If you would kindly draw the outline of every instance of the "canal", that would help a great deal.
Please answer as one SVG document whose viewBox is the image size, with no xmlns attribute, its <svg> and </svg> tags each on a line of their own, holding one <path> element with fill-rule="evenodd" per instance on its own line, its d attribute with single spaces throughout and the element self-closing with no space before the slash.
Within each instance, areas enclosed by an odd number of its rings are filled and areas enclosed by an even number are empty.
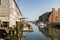
<svg viewBox="0 0 60 40">
<path fill-rule="evenodd" d="M 23 32 L 22 40 L 60 40 L 60 28 L 51 27 L 41 28 L 36 25 L 33 24 L 32 26 L 34 31 L 32 32 Z M 16 40 L 18 38 L 13 39 L 12 37 L 12 40 Z M 5 40 L 8 40 L 10 39 L 7 39 L 7 36 Z M 2 40 L 4 40 L 3 38 Z M 1 39 L 0 38 L 0 40 L 1 40 Z"/>
<path fill-rule="evenodd" d="M 52 40 L 48 37 L 47 37 L 40 31 L 39 30 L 38 26 L 37 26 L 33 24 L 32 26 L 34 31 L 35 32 L 23 32 L 23 36 L 22 40 Z"/>
</svg>

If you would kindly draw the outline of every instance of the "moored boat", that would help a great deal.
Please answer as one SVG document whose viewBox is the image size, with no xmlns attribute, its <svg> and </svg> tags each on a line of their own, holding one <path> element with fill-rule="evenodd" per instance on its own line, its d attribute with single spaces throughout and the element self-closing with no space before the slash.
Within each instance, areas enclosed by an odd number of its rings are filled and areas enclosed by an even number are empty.
<svg viewBox="0 0 60 40">
<path fill-rule="evenodd" d="M 41 28 L 47 27 L 45 26 L 47 25 L 43 22 L 41 22 L 37 25 Z"/>
</svg>

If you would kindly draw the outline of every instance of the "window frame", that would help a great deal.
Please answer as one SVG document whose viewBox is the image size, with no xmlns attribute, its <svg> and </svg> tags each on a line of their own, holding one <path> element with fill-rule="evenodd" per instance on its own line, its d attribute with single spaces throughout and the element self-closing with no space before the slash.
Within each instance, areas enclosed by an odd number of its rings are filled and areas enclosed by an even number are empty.
<svg viewBox="0 0 60 40">
<path fill-rule="evenodd" d="M 56 10 L 55 14 L 56 18 L 58 16 L 58 12 Z"/>
<path fill-rule="evenodd" d="M 9 27 L 9 22 L 3 22 L 3 27 Z"/>
<path fill-rule="evenodd" d="M 0 6 L 1 4 L 1 0 L 0 1 Z"/>
</svg>

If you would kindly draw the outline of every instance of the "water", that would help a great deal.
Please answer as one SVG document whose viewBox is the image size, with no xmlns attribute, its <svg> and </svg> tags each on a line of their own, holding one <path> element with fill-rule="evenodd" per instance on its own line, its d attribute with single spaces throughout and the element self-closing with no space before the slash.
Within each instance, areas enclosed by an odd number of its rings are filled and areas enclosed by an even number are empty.
<svg viewBox="0 0 60 40">
<path fill-rule="evenodd" d="M 40 30 L 39 32 L 38 26 L 37 26 L 33 24 L 32 26 L 34 31 L 35 32 L 25 32 L 24 31 L 22 40 L 52 40 L 50 38 L 45 36 Z"/>
<path fill-rule="evenodd" d="M 48 28 L 46 28 L 40 29 L 42 28 L 38 29 L 47 37 L 51 38 L 51 40 L 60 40 L 60 29 L 55 27 L 46 27 Z"/>
<path fill-rule="evenodd" d="M 22 40 L 60 40 L 60 29 L 53 27 L 49 27 L 41 29 L 41 28 L 33 24 L 32 26 L 34 31 L 35 32 L 23 32 L 23 36 Z M 0 39 L 0 40 L 4 40 L 2 39 Z M 12 38 L 12 40 L 13 40 L 13 39 Z M 14 38 L 14 40 L 15 40 L 15 39 Z"/>
</svg>

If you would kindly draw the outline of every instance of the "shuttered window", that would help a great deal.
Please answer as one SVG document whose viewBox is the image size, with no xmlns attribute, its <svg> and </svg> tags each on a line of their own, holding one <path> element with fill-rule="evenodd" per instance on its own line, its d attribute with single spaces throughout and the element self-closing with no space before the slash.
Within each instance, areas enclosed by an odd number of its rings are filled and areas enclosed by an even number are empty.
<svg viewBox="0 0 60 40">
<path fill-rule="evenodd" d="M 0 1 L 0 6 L 1 4 L 1 0 Z"/>
</svg>

